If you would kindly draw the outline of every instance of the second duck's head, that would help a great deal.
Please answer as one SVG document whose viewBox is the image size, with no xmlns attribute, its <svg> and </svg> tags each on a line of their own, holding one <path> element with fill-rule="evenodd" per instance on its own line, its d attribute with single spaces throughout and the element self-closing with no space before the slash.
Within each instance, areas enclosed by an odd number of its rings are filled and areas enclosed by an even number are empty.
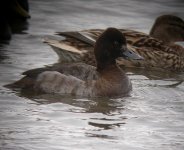
<svg viewBox="0 0 184 150">
<path fill-rule="evenodd" d="M 167 44 L 171 44 L 178 41 L 184 41 L 184 21 L 180 18 L 176 16 L 172 15 L 164 15 L 160 16 L 156 19 L 150 32 L 150 36 L 161 40 Z"/>
<path fill-rule="evenodd" d="M 118 29 L 114 28 L 108 28 L 100 35 L 95 44 L 94 51 L 95 56 L 97 65 L 97 70 L 102 70 L 110 65 L 115 64 L 116 64 L 116 60 L 119 56 L 120 57 L 127 59 L 142 59 L 142 57 L 132 51 L 127 48 L 126 38 L 125 37 Z"/>
</svg>

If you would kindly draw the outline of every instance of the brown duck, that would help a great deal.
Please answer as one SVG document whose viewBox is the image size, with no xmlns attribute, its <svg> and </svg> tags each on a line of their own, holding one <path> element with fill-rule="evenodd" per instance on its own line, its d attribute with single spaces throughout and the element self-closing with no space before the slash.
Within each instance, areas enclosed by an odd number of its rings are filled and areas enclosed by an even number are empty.
<svg viewBox="0 0 184 150">
<path fill-rule="evenodd" d="M 120 57 L 127 59 L 141 59 L 143 58 L 133 52 L 127 48 L 126 40 L 124 36 L 118 29 L 113 28 L 109 28 L 103 32 L 99 37 L 96 42 L 94 48 L 94 54 L 96 61 L 97 67 L 96 67 L 82 63 L 64 63 L 50 67 L 43 68 L 31 70 L 24 73 L 25 77 L 14 83 L 6 86 L 6 87 L 27 89 L 36 91 L 40 91 L 45 93 L 66 94 L 88 97 L 97 97 L 101 96 L 106 97 L 127 96 L 132 88 L 131 83 L 127 76 L 124 72 L 116 63 L 116 59 Z"/>
<path fill-rule="evenodd" d="M 180 71 L 184 71 L 184 48 L 181 46 L 174 43 L 180 41 L 184 41 L 184 21 L 180 18 L 176 16 L 170 15 L 164 15 L 157 18 L 151 30 L 149 35 L 136 31 L 125 29 L 119 29 L 125 36 L 127 40 L 128 47 L 130 47 L 136 53 L 143 57 L 145 59 L 142 61 L 136 60 L 132 60 L 118 59 L 117 62 L 121 65 L 128 67 L 141 67 L 145 68 L 156 69 Z M 95 58 L 93 52 L 94 43 L 99 36 L 104 30 L 102 29 L 93 29 L 89 30 L 85 30 L 77 32 L 59 32 L 56 34 L 66 37 L 64 40 L 45 39 L 45 42 L 49 44 L 55 51 L 58 55 L 61 62 L 80 62 L 82 61 L 88 64 L 92 65 L 96 65 Z"/>
</svg>

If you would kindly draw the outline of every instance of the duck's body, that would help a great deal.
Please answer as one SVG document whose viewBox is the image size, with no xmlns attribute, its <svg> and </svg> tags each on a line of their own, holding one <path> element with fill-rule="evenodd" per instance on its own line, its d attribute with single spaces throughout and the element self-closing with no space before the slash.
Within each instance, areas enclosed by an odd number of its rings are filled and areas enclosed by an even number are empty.
<svg viewBox="0 0 184 150">
<path fill-rule="evenodd" d="M 95 45 L 94 53 L 97 64 L 96 67 L 90 65 L 78 63 L 79 64 L 57 64 L 51 67 L 47 67 L 38 69 L 34 69 L 23 73 L 25 77 L 18 81 L 12 84 L 8 85 L 8 87 L 28 88 L 35 91 L 39 91 L 47 93 L 68 94 L 80 96 L 96 97 L 101 96 L 111 97 L 118 96 L 124 96 L 128 95 L 132 88 L 131 83 L 126 75 L 121 68 L 118 67 L 116 63 L 116 58 L 120 57 L 136 59 L 140 59 L 140 57 L 127 49 L 126 44 L 126 40 L 122 33 L 118 30 L 114 28 L 109 28 L 101 34 Z"/>
<path fill-rule="evenodd" d="M 184 47 L 180 46 L 173 43 L 179 40 L 183 42 L 184 38 L 182 35 L 184 34 L 184 22 L 179 18 L 174 16 L 167 15 L 159 17 L 156 21 L 149 35 L 139 32 L 131 30 L 123 29 L 119 29 L 125 36 L 127 40 L 128 46 L 132 48 L 135 52 L 144 57 L 144 61 L 126 60 L 118 60 L 118 64 L 130 67 L 139 67 L 154 68 L 158 68 L 170 70 L 183 71 L 184 69 Z M 88 64 L 95 66 L 95 59 L 92 51 L 95 42 L 98 37 L 104 30 L 100 29 L 93 29 L 89 30 L 86 30 L 78 32 L 58 32 L 59 35 L 67 37 L 62 41 L 46 39 L 45 42 L 52 46 L 60 58 L 60 61 L 71 62 L 82 61 Z M 172 34 L 175 28 L 179 33 L 177 34 Z M 160 34 L 161 28 L 163 30 Z M 181 27 L 181 29 L 178 28 Z"/>
<path fill-rule="evenodd" d="M 107 68 L 100 73 L 95 70 L 97 69 L 90 70 L 95 73 L 95 79 L 85 80 L 84 78 L 82 79 L 75 77 L 77 76 L 63 74 L 57 71 L 46 71 L 38 75 L 36 81 L 34 85 L 34 89 L 40 90 L 45 92 L 47 93 L 68 94 L 87 97 L 96 97 L 103 96 L 107 97 L 118 96 L 127 96 L 131 90 L 132 86 L 130 81 L 124 72 L 115 65 L 112 65 Z"/>
<path fill-rule="evenodd" d="M 10 84 L 10 87 L 16 88 L 29 89 L 34 89 L 34 87 L 38 77 L 38 75 L 46 71 L 49 72 L 57 72 L 61 74 L 63 74 L 67 76 L 74 76 L 79 79 L 82 80 L 94 80 L 98 79 L 98 74 L 96 70 L 96 67 L 82 63 L 59 63 L 49 66 L 45 66 L 47 67 L 33 69 L 23 72 L 22 75 L 26 76 L 24 77 L 20 80 L 12 84 Z"/>
</svg>

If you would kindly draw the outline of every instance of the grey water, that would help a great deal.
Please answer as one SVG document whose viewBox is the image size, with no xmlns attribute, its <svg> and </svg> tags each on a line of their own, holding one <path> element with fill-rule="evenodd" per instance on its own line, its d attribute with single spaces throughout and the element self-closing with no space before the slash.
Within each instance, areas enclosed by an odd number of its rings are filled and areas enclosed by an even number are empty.
<svg viewBox="0 0 184 150">
<path fill-rule="evenodd" d="M 94 0 L 89 1 L 81 0 L 30 0 L 30 13 L 31 17 L 28 21 L 27 27 L 15 33 L 9 43 L 0 44 L 0 150 L 62 150 L 97 150 L 95 149 L 117 150 L 184 150 L 184 92 L 183 73 L 172 73 L 142 70 L 126 70 L 128 75 L 132 82 L 133 86 L 133 90 L 130 97 L 125 97 L 114 99 L 108 99 L 104 98 L 98 99 L 84 99 L 66 96 L 61 96 L 45 95 L 34 97 L 30 92 L 27 97 L 17 91 L 13 91 L 4 87 L 4 85 L 20 79 L 22 77 L 21 73 L 27 70 L 40 67 L 51 64 L 56 63 L 58 59 L 52 48 L 43 42 L 43 38 L 52 35 L 58 31 L 63 31 L 80 30 L 94 28 L 104 28 L 109 27 L 128 28 L 148 33 L 156 17 L 165 14 L 171 14 L 176 15 L 184 19 L 184 0 L 154 0 L 150 1 L 142 0 L 100 0 L 102 1 Z"/>
</svg>

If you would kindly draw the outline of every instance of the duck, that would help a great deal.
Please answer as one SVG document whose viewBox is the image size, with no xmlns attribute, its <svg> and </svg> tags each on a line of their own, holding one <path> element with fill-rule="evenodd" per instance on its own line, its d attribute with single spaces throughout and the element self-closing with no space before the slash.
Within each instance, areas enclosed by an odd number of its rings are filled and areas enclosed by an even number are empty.
<svg viewBox="0 0 184 150">
<path fill-rule="evenodd" d="M 155 21 L 155 22 L 152 27 L 149 34 L 152 37 L 158 39 L 162 41 L 166 44 L 171 45 L 175 43 L 176 42 L 180 41 L 184 41 L 184 21 L 179 17 L 172 15 L 161 15 L 163 16 L 159 16 Z"/>
<path fill-rule="evenodd" d="M 157 18 L 154 23 L 150 31 L 149 35 L 144 33 L 132 30 L 126 29 L 118 29 L 123 33 L 127 40 L 127 46 L 131 48 L 134 52 L 138 54 L 144 58 L 144 61 L 118 59 L 117 62 L 120 66 L 131 67 L 136 67 L 149 69 L 153 69 L 173 71 L 184 71 L 184 47 L 175 43 L 179 41 L 184 41 L 184 21 L 180 18 L 176 16 L 172 15 L 162 15 Z M 84 62 L 91 65 L 95 66 L 96 64 L 95 58 L 93 53 L 93 49 L 95 42 L 99 36 L 105 29 L 90 29 L 88 30 L 77 31 L 65 32 L 57 32 L 56 34 L 65 38 L 61 40 L 56 39 L 52 38 L 45 38 L 44 42 L 51 46 L 58 55 L 60 62 Z"/>
<path fill-rule="evenodd" d="M 108 97 L 127 96 L 132 89 L 132 85 L 128 77 L 124 71 L 117 65 L 116 60 L 119 56 L 125 59 L 143 59 L 142 57 L 135 53 L 130 49 L 127 48 L 127 44 L 125 36 L 118 29 L 114 28 L 107 28 L 99 37 L 96 42 L 94 48 L 94 54 L 96 61 L 96 67 L 83 63 L 60 63 L 56 65 L 43 68 L 39 68 L 27 71 L 23 73 L 24 77 L 20 80 L 6 86 L 6 87 L 27 89 L 32 90 L 37 92 L 53 94 L 64 94 L 76 96 L 91 97 Z"/>
</svg>

